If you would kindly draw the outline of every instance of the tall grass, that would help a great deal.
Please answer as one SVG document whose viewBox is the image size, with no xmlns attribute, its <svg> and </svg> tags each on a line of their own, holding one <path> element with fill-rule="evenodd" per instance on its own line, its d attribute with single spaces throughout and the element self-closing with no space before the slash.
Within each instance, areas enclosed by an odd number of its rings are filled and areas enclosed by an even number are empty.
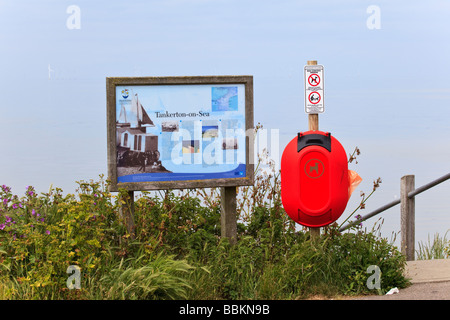
<svg viewBox="0 0 450 320">
<path fill-rule="evenodd" d="M 135 259 L 131 265 L 125 266 L 123 257 L 118 266 L 113 268 L 99 280 L 102 285 L 110 289 L 105 290 L 103 299 L 124 299 L 128 300 L 145 299 L 183 299 L 187 298 L 187 292 L 193 288 L 184 275 L 189 273 L 193 267 L 183 260 L 174 260 L 171 256 L 165 257 L 160 251 L 154 259 L 144 264 L 137 262 L 141 259 L 145 259 L 144 255 Z"/>
<path fill-rule="evenodd" d="M 426 243 L 421 241 L 418 243 L 418 250 L 416 250 L 416 254 L 417 260 L 445 259 L 449 257 L 450 253 L 450 243 L 447 237 L 448 230 L 442 237 L 436 232 L 434 236 L 432 241 L 428 234 L 428 240 Z"/>
</svg>

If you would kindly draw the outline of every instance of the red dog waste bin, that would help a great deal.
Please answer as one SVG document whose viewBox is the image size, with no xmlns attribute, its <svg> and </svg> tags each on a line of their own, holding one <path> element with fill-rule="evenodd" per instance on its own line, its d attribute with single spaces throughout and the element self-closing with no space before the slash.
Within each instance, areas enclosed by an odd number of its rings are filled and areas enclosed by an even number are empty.
<svg viewBox="0 0 450 320">
<path fill-rule="evenodd" d="M 349 199 L 349 179 L 347 155 L 340 142 L 328 133 L 320 131 L 308 131 L 303 133 L 299 133 L 297 137 L 290 141 L 283 152 L 281 160 L 281 193 L 282 201 L 285 211 L 295 222 L 308 227 L 320 227 L 330 224 L 338 219 L 344 211 Z"/>
</svg>

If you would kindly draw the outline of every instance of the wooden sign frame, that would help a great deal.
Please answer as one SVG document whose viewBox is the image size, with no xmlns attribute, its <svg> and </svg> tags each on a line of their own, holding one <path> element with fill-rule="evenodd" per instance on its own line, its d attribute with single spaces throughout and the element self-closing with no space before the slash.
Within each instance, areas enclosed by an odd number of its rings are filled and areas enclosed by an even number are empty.
<svg viewBox="0 0 450 320">
<path fill-rule="evenodd" d="M 106 77 L 107 111 L 107 143 L 108 177 L 110 181 L 110 191 L 118 191 L 122 188 L 131 191 L 159 190 L 164 189 L 181 189 L 215 187 L 227 187 L 253 185 L 254 181 L 254 161 L 253 138 L 254 130 L 253 107 L 253 76 L 198 76 L 176 77 Z M 125 87 L 144 88 L 141 86 L 191 86 L 206 85 L 228 88 L 233 85 L 239 86 L 245 93 L 245 173 L 229 178 L 213 178 L 173 180 L 153 181 L 146 181 L 144 175 L 136 175 L 140 181 L 119 181 L 118 168 L 118 158 L 122 160 L 122 155 L 118 156 L 118 150 L 122 148 L 123 140 L 118 134 L 127 129 L 120 128 L 118 119 L 117 90 Z M 139 124 L 152 121 L 148 115 L 143 118 L 141 112 Z M 166 114 L 160 113 L 156 116 L 169 116 L 177 119 L 178 113 Z M 142 113 L 154 115 L 147 105 Z M 136 129 L 128 129 L 127 134 L 132 131 L 136 133 Z M 123 95 L 127 97 L 131 93 L 127 91 Z M 145 175 L 149 177 L 152 173 L 146 172 Z M 139 140 L 139 149 L 141 145 Z"/>
</svg>

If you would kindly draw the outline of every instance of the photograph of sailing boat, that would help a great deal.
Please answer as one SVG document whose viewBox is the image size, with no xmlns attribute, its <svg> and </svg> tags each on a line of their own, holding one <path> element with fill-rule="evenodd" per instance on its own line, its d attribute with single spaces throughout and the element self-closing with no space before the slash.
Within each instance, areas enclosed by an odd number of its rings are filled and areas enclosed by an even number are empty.
<svg viewBox="0 0 450 320">
<path fill-rule="evenodd" d="M 160 152 L 158 149 L 158 135 L 151 132 L 155 125 L 148 115 L 139 99 L 138 94 L 128 90 L 122 93 L 123 100 L 121 100 L 121 110 L 116 123 L 117 165 L 118 176 L 140 173 L 170 172 L 163 167 L 160 158 Z"/>
</svg>

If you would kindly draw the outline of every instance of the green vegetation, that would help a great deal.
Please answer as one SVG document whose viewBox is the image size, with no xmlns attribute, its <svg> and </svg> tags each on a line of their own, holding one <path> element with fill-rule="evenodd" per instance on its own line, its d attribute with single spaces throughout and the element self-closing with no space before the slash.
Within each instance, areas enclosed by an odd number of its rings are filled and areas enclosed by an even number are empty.
<svg viewBox="0 0 450 320">
<path fill-rule="evenodd" d="M 436 233 L 434 237 L 432 242 L 428 236 L 428 241 L 429 242 L 425 243 L 421 241 L 418 244 L 418 250 L 416 250 L 416 254 L 417 260 L 425 260 L 440 259 L 444 259 L 449 258 L 450 254 L 450 243 L 447 237 L 447 233 L 445 233 L 443 237 Z"/>
<path fill-rule="evenodd" d="M 112 196 L 107 190 L 107 183 L 101 175 L 99 181 L 80 182 L 76 194 L 63 195 L 60 189 L 51 189 L 48 193 L 37 195 L 32 187 L 27 187 L 24 196 L 13 195 L 9 187 L 3 185 L 0 190 L 0 299 L 303 299 L 315 295 L 330 297 L 338 295 L 381 294 L 394 287 L 404 288 L 408 283 L 403 274 L 405 259 L 393 245 L 373 232 L 364 232 L 359 227 L 341 235 L 335 225 L 327 227 L 320 238 L 311 240 L 308 230 L 301 229 L 284 213 L 280 197 L 279 172 L 275 173 L 273 164 L 268 162 L 269 173 L 261 174 L 261 166 L 257 165 L 255 186 L 238 188 L 238 242 L 234 246 L 220 236 L 220 198 L 216 189 L 207 189 L 158 192 L 144 192 L 135 200 L 135 236 L 129 234 L 119 209 L 127 200 L 124 191 Z M 366 284 L 369 275 L 366 270 L 371 264 L 381 268 L 381 290 L 369 290 Z M 71 264 L 80 267 L 80 289 L 68 289 L 68 268 Z"/>
</svg>

